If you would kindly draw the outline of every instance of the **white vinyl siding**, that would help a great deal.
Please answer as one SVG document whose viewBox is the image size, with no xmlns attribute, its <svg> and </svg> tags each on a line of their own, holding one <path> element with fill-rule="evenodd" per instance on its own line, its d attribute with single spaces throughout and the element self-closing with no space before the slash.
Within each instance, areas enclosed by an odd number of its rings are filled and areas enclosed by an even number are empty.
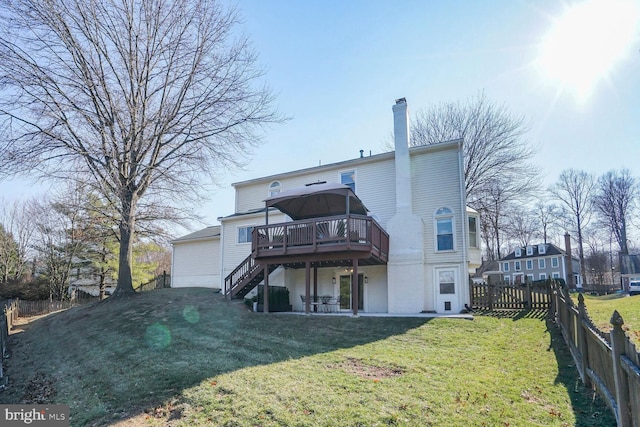
<svg viewBox="0 0 640 427">
<path fill-rule="evenodd" d="M 196 242 L 190 242 L 174 243 L 173 248 L 171 287 L 203 287 L 220 288 L 220 237 Z"/>
<path fill-rule="evenodd" d="M 350 169 L 346 169 L 344 164 L 330 165 L 310 169 L 309 171 L 300 171 L 295 173 L 278 175 L 277 181 L 280 182 L 283 191 L 320 181 L 335 183 L 340 183 L 340 173 L 350 170 L 357 170 L 357 194 L 369 211 L 383 227 L 395 212 L 395 170 L 393 157 L 381 155 L 368 159 L 357 159 L 357 165 Z M 255 209 L 264 208 L 265 189 L 276 180 L 272 177 L 244 183 L 236 184 L 236 204 L 235 211 L 241 213 Z M 270 217 L 270 223 L 275 223 Z M 230 214 L 234 212 L 226 212 Z"/>
<path fill-rule="evenodd" d="M 435 146 L 427 147 L 428 155 L 411 155 L 413 213 L 422 217 L 425 226 L 424 241 L 424 249 L 427 256 L 427 263 L 464 263 L 463 256 L 463 239 L 468 247 L 466 231 L 466 209 L 462 211 L 460 188 L 460 180 L 458 166 L 458 153 L 454 145 L 447 148 L 440 148 Z M 453 251 L 437 252 L 436 224 L 435 217 L 436 211 L 443 207 L 451 208 L 453 221 Z M 357 180 L 361 181 L 359 169 Z"/>
</svg>

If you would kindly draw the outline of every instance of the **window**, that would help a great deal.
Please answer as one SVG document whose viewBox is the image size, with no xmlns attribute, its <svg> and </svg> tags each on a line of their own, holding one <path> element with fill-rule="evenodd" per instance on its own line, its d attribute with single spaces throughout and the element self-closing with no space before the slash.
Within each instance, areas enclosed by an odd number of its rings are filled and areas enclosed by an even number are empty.
<svg viewBox="0 0 640 427">
<path fill-rule="evenodd" d="M 542 269 L 546 268 L 545 261 L 545 259 L 543 258 L 539 259 L 538 260 L 538 268 L 540 269 Z"/>
<path fill-rule="evenodd" d="M 527 274 L 527 281 L 530 282 L 534 280 L 534 275 L 532 274 Z"/>
<path fill-rule="evenodd" d="M 558 257 L 552 257 L 551 260 L 551 265 L 553 268 L 557 268 L 559 264 L 558 259 Z"/>
<path fill-rule="evenodd" d="M 529 256 L 533 255 L 533 247 L 531 246 L 527 246 L 526 248 L 526 252 L 527 256 Z"/>
<path fill-rule="evenodd" d="M 533 260 L 529 260 L 531 259 L 527 260 L 526 261 L 526 269 L 528 270 L 532 270 L 533 268 Z"/>
<path fill-rule="evenodd" d="M 250 243 L 252 239 L 252 232 L 254 228 L 254 226 L 248 226 L 244 227 L 238 227 L 238 243 Z"/>
<path fill-rule="evenodd" d="M 516 248 L 514 252 L 515 256 L 517 257 L 521 257 L 522 255 L 522 253 L 521 248 Z"/>
<path fill-rule="evenodd" d="M 452 270 L 442 270 L 438 272 L 439 288 L 439 294 L 455 294 L 455 272 Z"/>
<path fill-rule="evenodd" d="M 436 246 L 437 251 L 449 251 L 454 250 L 453 219 L 452 211 L 448 208 L 444 207 L 437 210 L 436 213 L 436 235 L 437 241 Z"/>
<path fill-rule="evenodd" d="M 504 281 L 506 284 L 510 284 L 511 283 L 510 281 L 510 277 L 509 275 L 505 275 L 504 277 Z"/>
<path fill-rule="evenodd" d="M 269 193 L 268 191 L 269 197 L 273 197 L 280 193 L 281 191 L 281 183 L 278 181 L 273 181 L 269 186 Z"/>
<path fill-rule="evenodd" d="M 539 275 L 539 279 L 542 280 L 546 280 L 547 278 L 547 274 L 545 273 L 540 273 Z"/>
<path fill-rule="evenodd" d="M 355 194 L 355 172 L 356 171 L 352 170 L 351 171 L 341 172 L 340 175 L 340 180 L 341 184 L 348 185 Z"/>
<path fill-rule="evenodd" d="M 521 271 L 521 262 L 519 261 L 515 261 L 514 265 L 515 267 L 515 271 Z"/>
<path fill-rule="evenodd" d="M 545 254 L 546 252 L 546 246 L 545 244 L 542 244 L 538 245 L 538 253 L 541 254 Z"/>
<path fill-rule="evenodd" d="M 560 276 L 559 272 L 554 272 L 553 271 L 552 276 L 555 279 L 559 279 L 560 277 Z"/>
<path fill-rule="evenodd" d="M 503 270 L 504 272 L 508 272 L 509 270 L 509 263 L 507 262 L 503 262 Z"/>
<path fill-rule="evenodd" d="M 470 247 L 475 248 L 479 247 L 478 246 L 477 239 L 477 217 L 470 216 L 468 219 L 469 225 L 469 242 Z"/>
</svg>

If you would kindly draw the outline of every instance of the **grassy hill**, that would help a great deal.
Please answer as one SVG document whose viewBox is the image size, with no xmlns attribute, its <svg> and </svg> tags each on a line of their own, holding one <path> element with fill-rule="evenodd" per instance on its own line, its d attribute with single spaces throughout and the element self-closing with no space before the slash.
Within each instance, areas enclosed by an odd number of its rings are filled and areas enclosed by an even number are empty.
<svg viewBox="0 0 640 427">
<path fill-rule="evenodd" d="M 30 322 L 23 331 L 12 335 L 9 366 L 10 388 L 0 394 L 0 402 L 11 403 L 41 401 L 71 405 L 72 425 L 165 426 L 215 425 L 220 426 L 548 426 L 607 426 L 616 424 L 606 407 L 580 386 L 575 370 L 559 335 L 540 313 L 517 313 L 512 317 L 477 316 L 474 321 L 455 319 L 359 318 L 250 313 L 241 303 L 230 303 L 207 289 L 165 289 L 140 294 L 128 299 L 112 299 L 58 313 Z"/>
<path fill-rule="evenodd" d="M 627 334 L 635 343 L 637 348 L 640 349 L 640 295 L 632 296 L 625 294 L 613 294 L 611 295 L 597 296 L 585 295 L 585 304 L 589 316 L 597 327 L 603 331 L 608 332 L 612 328 L 610 320 L 615 309 L 617 310 L 625 322 L 623 328 Z M 577 305 L 577 294 L 572 295 Z"/>
</svg>

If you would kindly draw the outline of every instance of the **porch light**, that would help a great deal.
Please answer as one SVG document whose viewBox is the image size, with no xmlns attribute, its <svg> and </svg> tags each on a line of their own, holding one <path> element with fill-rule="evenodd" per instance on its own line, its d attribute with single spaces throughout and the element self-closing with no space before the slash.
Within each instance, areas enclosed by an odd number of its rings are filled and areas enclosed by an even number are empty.
<svg viewBox="0 0 640 427">
<path fill-rule="evenodd" d="M 336 285 L 334 284 L 336 284 L 336 279 L 334 276 L 332 279 L 332 284 Z"/>
<path fill-rule="evenodd" d="M 367 284 L 368 282 L 368 278 L 366 275 L 364 278 L 364 283 Z"/>
</svg>

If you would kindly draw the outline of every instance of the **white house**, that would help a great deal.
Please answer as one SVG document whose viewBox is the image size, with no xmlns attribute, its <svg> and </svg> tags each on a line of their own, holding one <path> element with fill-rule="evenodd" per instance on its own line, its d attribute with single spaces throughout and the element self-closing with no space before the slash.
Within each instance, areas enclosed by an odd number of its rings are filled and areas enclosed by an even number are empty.
<svg viewBox="0 0 640 427">
<path fill-rule="evenodd" d="M 172 241 L 172 270 L 171 287 L 206 287 L 219 288 L 221 279 L 220 272 L 220 226 L 211 226 Z"/>
<path fill-rule="evenodd" d="M 481 263 L 477 212 L 467 209 L 464 186 L 462 141 L 458 140 L 425 146 L 409 148 L 409 126 L 406 100 L 400 98 L 393 107 L 395 151 L 254 179 L 233 184 L 236 194 L 234 214 L 220 218 L 219 241 L 211 237 L 210 246 L 198 248 L 185 237 L 174 241 L 173 285 L 191 286 L 188 282 L 176 280 L 180 275 L 200 276 L 202 265 L 196 270 L 195 260 L 213 266 L 219 263 L 219 286 L 229 297 L 242 297 L 259 284 L 288 287 L 293 310 L 312 311 L 319 296 L 339 298 L 336 310 L 378 313 L 459 313 L 469 301 L 469 276 Z"/>
</svg>

